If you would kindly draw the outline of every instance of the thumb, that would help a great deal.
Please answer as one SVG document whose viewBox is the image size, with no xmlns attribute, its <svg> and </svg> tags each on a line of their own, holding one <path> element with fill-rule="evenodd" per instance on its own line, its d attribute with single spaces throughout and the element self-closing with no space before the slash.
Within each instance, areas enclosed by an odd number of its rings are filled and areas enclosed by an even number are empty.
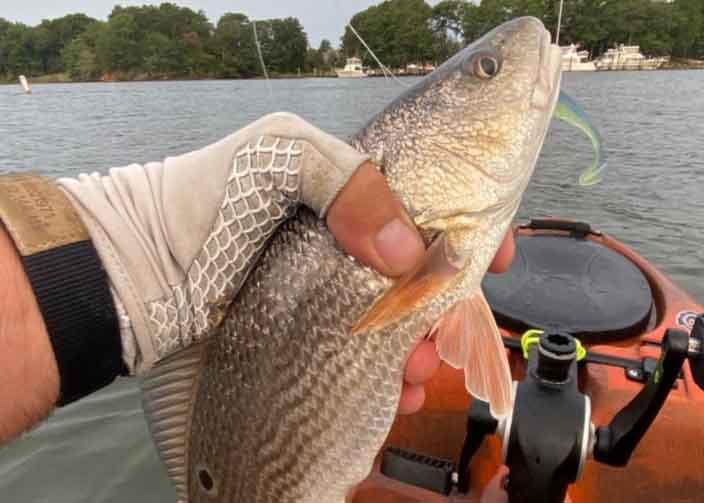
<svg viewBox="0 0 704 503">
<path fill-rule="evenodd" d="M 401 204 L 392 192 L 383 176 L 372 163 L 367 162 L 358 169 L 333 202 L 327 215 L 328 227 L 339 243 L 346 251 L 364 263 L 373 267 L 379 272 L 388 276 L 398 276 L 410 270 L 423 256 L 425 249 L 423 242 L 412 221 Z"/>
</svg>

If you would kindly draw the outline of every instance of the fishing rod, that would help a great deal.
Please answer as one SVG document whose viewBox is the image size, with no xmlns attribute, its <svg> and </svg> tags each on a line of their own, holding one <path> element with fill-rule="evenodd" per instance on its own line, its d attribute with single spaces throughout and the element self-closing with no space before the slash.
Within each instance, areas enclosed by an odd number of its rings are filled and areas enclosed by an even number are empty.
<svg viewBox="0 0 704 503">
<path fill-rule="evenodd" d="M 252 25 L 254 37 L 254 40 L 258 55 L 260 64 L 262 68 L 268 87 L 270 101 L 273 100 L 273 89 L 265 61 L 263 55 L 261 46 L 258 35 L 257 28 L 256 20 L 252 19 Z"/>
<path fill-rule="evenodd" d="M 560 0 L 559 8 L 558 19 L 556 34 L 556 39 L 555 43 L 558 47 L 559 45 L 560 35 L 563 10 L 564 0 Z"/>
</svg>

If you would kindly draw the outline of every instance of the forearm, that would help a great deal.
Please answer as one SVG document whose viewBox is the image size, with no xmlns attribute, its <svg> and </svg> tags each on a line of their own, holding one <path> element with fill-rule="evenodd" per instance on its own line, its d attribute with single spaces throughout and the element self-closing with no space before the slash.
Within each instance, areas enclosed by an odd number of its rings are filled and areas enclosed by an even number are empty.
<svg viewBox="0 0 704 503">
<path fill-rule="evenodd" d="M 2 308 L 0 316 L 0 445 L 30 428 L 47 416 L 57 402 L 59 394 L 59 375 L 53 352 L 41 314 L 18 254 L 4 227 L 0 223 L 0 304 Z"/>
<path fill-rule="evenodd" d="M 367 156 L 291 114 L 272 114 L 204 149 L 158 163 L 110 170 L 107 176 L 94 175 L 60 180 L 59 185 L 36 175 L 13 175 L 0 184 L 0 218 L 7 226 L 2 239 L 0 302 L 5 297 L 0 338 L 0 442 L 35 424 L 57 403 L 62 406 L 100 388 L 125 371 L 144 372 L 162 358 L 208 336 L 217 327 L 234 295 L 275 228 L 302 203 L 323 217 L 341 188 Z"/>
</svg>

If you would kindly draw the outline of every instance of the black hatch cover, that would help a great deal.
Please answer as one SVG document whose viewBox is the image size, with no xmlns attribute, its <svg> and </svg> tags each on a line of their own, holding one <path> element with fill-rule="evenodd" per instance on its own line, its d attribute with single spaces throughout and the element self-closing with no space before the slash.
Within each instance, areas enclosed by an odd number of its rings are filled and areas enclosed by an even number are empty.
<svg viewBox="0 0 704 503">
<path fill-rule="evenodd" d="M 653 306 L 651 289 L 642 271 L 621 254 L 596 242 L 566 235 L 518 236 L 516 257 L 509 272 L 502 274 L 487 274 L 482 287 L 500 326 L 518 332 L 534 328 L 565 331 L 581 338 L 583 342 L 602 342 L 635 336 L 641 333 L 648 324 Z"/>
</svg>

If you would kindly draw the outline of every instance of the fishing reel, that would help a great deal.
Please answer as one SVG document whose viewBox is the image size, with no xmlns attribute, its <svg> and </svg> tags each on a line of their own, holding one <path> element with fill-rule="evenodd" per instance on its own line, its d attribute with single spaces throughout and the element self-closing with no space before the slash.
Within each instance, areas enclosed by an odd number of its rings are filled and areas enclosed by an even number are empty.
<svg viewBox="0 0 704 503">
<path fill-rule="evenodd" d="M 704 390 L 704 314 L 696 320 L 691 334 L 669 329 L 663 339 L 661 357 L 644 368 L 633 367 L 626 371 L 633 378 L 640 372 L 646 385 L 607 425 L 597 427 L 593 422 L 590 398 L 578 389 L 578 362 L 606 363 L 603 356 L 586 351 L 573 336 L 563 333 L 528 334 L 521 343 L 514 339 L 505 340 L 507 347 L 523 351 L 528 361 L 524 380 L 514 383 L 514 406 L 510 415 L 499 421 L 490 414 L 489 405 L 479 400 L 473 400 L 468 413 L 466 438 L 454 473 L 452 463 L 422 456 L 413 457 L 395 448 L 385 451 L 381 471 L 388 477 L 446 495 L 469 492 L 471 478 L 470 463 L 487 435 L 497 434 L 503 442 L 503 463 L 511 469 L 506 488 L 511 503 L 564 503 L 569 485 L 579 480 L 588 459 L 615 467 L 625 467 L 639 443 L 657 416 L 682 370 L 684 363 L 689 360 L 695 383 Z"/>
</svg>

